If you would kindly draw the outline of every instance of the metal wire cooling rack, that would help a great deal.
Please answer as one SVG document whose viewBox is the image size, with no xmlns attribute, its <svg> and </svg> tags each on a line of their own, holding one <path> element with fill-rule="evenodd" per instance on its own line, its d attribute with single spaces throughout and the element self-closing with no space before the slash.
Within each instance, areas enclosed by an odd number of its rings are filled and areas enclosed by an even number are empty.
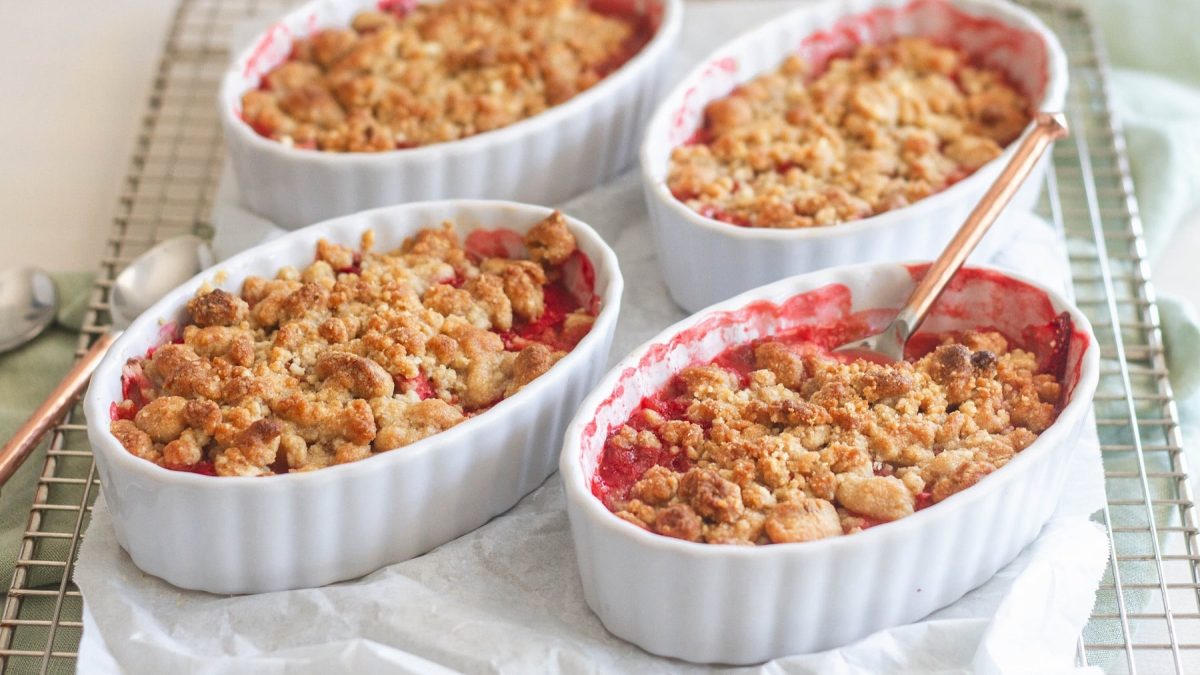
<svg viewBox="0 0 1200 675">
<path fill-rule="evenodd" d="M 1160 327 L 1121 131 L 1109 108 L 1104 51 L 1093 26 L 1080 6 L 1048 0 L 1020 0 L 1042 16 L 1063 41 L 1072 69 L 1067 111 L 1074 135 L 1057 146 L 1041 209 L 1067 240 L 1076 301 L 1090 317 L 1102 346 L 1102 378 L 1095 405 L 1108 491 L 1107 506 L 1097 517 L 1107 528 L 1112 551 L 1094 613 L 1079 642 L 1078 660 L 1117 673 L 1200 672 L 1200 532 L 1187 473 L 1176 406 L 1167 377 Z M 252 18 L 279 14 L 295 0 L 181 0 L 170 28 L 93 293 L 77 357 L 107 328 L 107 297 L 114 277 L 131 259 L 161 239 L 188 232 L 211 233 L 207 222 L 224 160 L 214 98 L 228 55 L 227 39 L 236 24 Z M 0 662 L 6 672 L 69 672 L 74 666 L 82 628 L 82 600 L 71 580 L 73 565 L 99 486 L 80 410 L 76 409 L 53 432 L 0 619 Z"/>
</svg>

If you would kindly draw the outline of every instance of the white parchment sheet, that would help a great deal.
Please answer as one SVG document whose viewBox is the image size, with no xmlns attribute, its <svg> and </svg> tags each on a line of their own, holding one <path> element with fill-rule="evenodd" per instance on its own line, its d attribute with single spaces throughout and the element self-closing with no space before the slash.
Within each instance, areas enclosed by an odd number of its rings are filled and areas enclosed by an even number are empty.
<svg viewBox="0 0 1200 675">
<path fill-rule="evenodd" d="M 79 672 L 210 673 L 456 672 L 645 673 L 707 670 L 697 665 L 656 657 L 608 634 L 584 602 L 557 474 L 510 511 L 477 530 L 416 559 L 385 568 L 358 580 L 316 589 L 232 597 L 183 591 L 140 572 L 116 542 L 103 497 L 98 501 L 77 562 L 75 578 L 87 600 Z M 1102 528 L 1086 518 L 1103 505 L 1104 489 L 1098 442 L 1091 427 L 1075 451 L 1069 484 L 1055 514 L 1036 541 L 985 585 L 918 623 L 881 632 L 835 651 L 785 658 L 735 672 L 792 673 L 956 673 L 1065 672 L 1073 669 L 1076 640 L 1089 614 L 1106 560 L 1107 540 Z M 684 315 L 668 298 L 658 270 L 637 174 L 632 172 L 563 206 L 565 210 L 595 227 L 616 250 L 627 284 L 610 363 Z M 678 74 L 729 37 L 792 5 L 784 2 L 725 0 L 689 3 L 676 68 Z M 1022 216 L 1011 245 L 992 261 L 1052 285 L 1067 285 L 1065 250 L 1053 228 L 1033 216 Z M 220 258 L 278 234 L 268 225 L 241 212 L 227 171 L 214 214 Z"/>
</svg>

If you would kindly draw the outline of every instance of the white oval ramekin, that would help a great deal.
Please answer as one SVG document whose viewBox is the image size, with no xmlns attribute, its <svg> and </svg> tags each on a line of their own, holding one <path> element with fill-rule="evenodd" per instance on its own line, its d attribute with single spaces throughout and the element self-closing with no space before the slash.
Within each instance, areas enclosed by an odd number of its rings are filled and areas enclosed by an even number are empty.
<svg viewBox="0 0 1200 675">
<path fill-rule="evenodd" d="M 273 276 L 283 266 L 302 266 L 312 262 L 320 238 L 356 247 L 364 230 L 375 229 L 377 250 L 391 250 L 420 228 L 453 220 L 462 236 L 478 228 L 508 228 L 521 233 L 550 213 L 550 209 L 508 202 L 458 200 L 418 203 L 369 211 L 318 224 L 252 248 L 189 280 L 140 316 L 112 347 L 96 371 L 84 401 L 89 436 L 118 539 L 138 567 L 177 586 L 217 593 L 248 593 L 317 586 L 362 575 L 388 564 L 411 558 L 474 529 L 515 504 L 554 471 L 562 431 L 584 396 L 603 371 L 617 319 L 623 282 L 615 255 L 595 231 L 576 219 L 566 218 L 580 249 L 592 260 L 601 308 L 591 332 L 553 368 L 487 412 L 412 445 L 355 462 L 310 472 L 258 478 L 205 476 L 168 470 L 130 454 L 110 433 L 109 405 L 121 399 L 121 367 L 162 341 L 162 324 L 183 319 L 183 305 L 205 281 L 237 293 L 247 275 Z"/>
<path fill-rule="evenodd" d="M 219 99 L 225 141 L 245 207 L 288 230 L 365 209 L 422 200 L 457 198 L 504 199 L 553 205 L 600 184 L 633 163 L 637 144 L 661 91 L 665 67 L 679 33 L 683 12 L 681 0 L 605 0 L 605 6 L 625 6 L 658 22 L 656 34 L 630 61 L 584 92 L 537 115 L 502 128 L 452 142 L 380 153 L 336 153 L 297 149 L 263 137 L 241 119 L 241 95 L 258 86 L 262 75 L 288 58 L 294 36 L 307 36 L 323 28 L 347 26 L 355 13 L 378 4 L 369 0 L 315 0 L 284 16 L 237 57 L 223 78 Z"/>
<path fill-rule="evenodd" d="M 984 326 L 1021 336 L 1023 326 L 1048 322 L 1061 312 L 1068 312 L 1075 329 L 1066 364 L 1067 401 L 1055 423 L 1014 459 L 976 485 L 903 519 L 856 534 L 803 543 L 748 547 L 694 543 L 657 535 L 615 517 L 592 492 L 592 483 L 609 431 L 625 422 L 645 396 L 655 393 L 686 365 L 708 361 L 729 347 L 802 325 L 827 324 L 864 310 L 892 309 L 868 315 L 885 322 L 913 288 L 914 267 L 890 262 L 834 268 L 788 279 L 743 294 L 673 325 L 617 364 L 585 400 L 567 431 L 559 467 L 586 600 L 610 632 L 651 652 L 695 662 L 744 664 L 840 646 L 885 628 L 918 620 L 983 583 L 1032 541 L 1055 508 L 1081 425 L 1085 423 L 1098 378 L 1099 352 L 1086 317 L 1056 293 L 1014 275 L 984 268 L 964 269 L 934 309 L 922 330 L 935 333 Z M 816 289 L 824 299 L 800 298 Z"/>
<path fill-rule="evenodd" d="M 792 275 L 844 264 L 935 258 L 1014 153 L 1015 141 L 999 156 L 963 180 L 912 205 L 856 221 L 831 226 L 786 230 L 740 227 L 700 215 L 673 196 L 666 183 L 672 150 L 692 137 L 703 122 L 705 105 L 761 73 L 773 71 L 788 54 L 799 53 L 813 60 L 858 43 L 883 42 L 898 36 L 924 35 L 963 46 L 986 65 L 1000 69 L 1042 110 L 1062 110 L 1068 81 L 1067 61 L 1058 40 L 1044 24 L 1030 13 L 1011 4 L 994 0 L 830 0 L 795 10 L 741 36 L 714 52 L 670 93 L 651 118 L 641 152 L 644 187 L 654 237 L 667 286 L 676 303 L 691 312 L 748 289 Z M 1049 157 L 1045 157 L 1015 197 L 1011 209 L 1030 210 L 1038 198 Z M 983 259 L 1013 234 L 994 230 L 981 244 L 975 259 Z M 993 229 L 1005 229 L 1004 218 Z"/>
</svg>

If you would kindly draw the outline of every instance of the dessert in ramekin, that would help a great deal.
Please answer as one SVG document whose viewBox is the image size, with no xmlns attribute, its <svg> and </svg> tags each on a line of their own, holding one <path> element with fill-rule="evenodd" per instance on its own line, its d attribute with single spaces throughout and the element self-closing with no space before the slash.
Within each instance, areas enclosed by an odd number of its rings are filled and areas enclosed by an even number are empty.
<svg viewBox="0 0 1200 675">
<path fill-rule="evenodd" d="M 1052 33 L 1028 11 L 994 0 L 862 0 L 849 3 L 827 2 L 798 9 L 740 37 L 714 53 L 669 95 L 649 123 L 641 157 L 645 192 L 664 275 L 674 300 L 690 311 L 778 278 L 840 264 L 935 257 L 1014 152 L 1015 140 L 1035 111 L 1061 109 L 1067 85 L 1066 58 Z M 1038 197 L 1045 159 L 1014 199 L 1013 209 L 1029 209 Z M 1011 233 L 997 232 L 985 238 L 976 256 L 985 257 Z"/>
<path fill-rule="evenodd" d="M 472 324 L 502 320 L 464 289 L 485 286 L 482 275 L 463 279 L 463 289 L 453 288 L 458 276 L 455 265 L 431 260 L 427 252 L 448 247 L 444 231 L 426 229 L 450 220 L 480 258 L 500 261 L 489 265 L 535 267 L 532 261 L 504 260 L 530 256 L 557 260 L 562 237 L 541 237 L 535 228 L 554 213 L 545 208 L 506 202 L 467 201 L 427 202 L 363 212 L 307 228 L 245 251 L 186 283 L 138 318 L 99 364 L 84 402 L 90 438 L 120 543 L 141 569 L 182 587 L 228 594 L 316 586 L 363 574 L 420 554 L 481 525 L 514 504 L 553 472 L 559 434 L 590 386 L 599 376 L 614 334 L 622 282 L 615 255 L 590 227 L 566 216 L 562 221 L 580 253 L 569 253 L 562 270 L 585 257 L 592 262 L 562 277 L 579 281 L 570 294 L 584 297 L 591 327 L 554 365 L 520 387 L 515 359 L 550 334 L 516 318 L 516 331 L 501 336 Z M 109 429 L 139 383 L 128 376 L 128 364 L 142 362 L 150 349 L 225 349 L 226 357 L 170 359 L 228 371 L 234 378 L 212 379 L 199 376 L 206 367 L 150 368 L 150 385 L 163 384 L 163 375 L 176 377 L 170 387 L 202 387 L 221 381 L 238 397 L 218 406 L 219 426 L 203 446 L 204 459 L 172 470 L 133 454 Z M 408 239 L 407 262 L 391 261 L 390 301 L 369 311 L 350 339 L 350 315 L 315 325 L 316 336 L 285 345 L 292 337 L 304 337 L 303 317 L 321 314 L 320 291 L 304 283 L 290 292 L 259 296 L 254 291 L 283 290 L 305 265 L 319 288 L 330 260 L 313 265 L 314 252 L 320 245 L 340 266 L 331 294 L 367 292 L 384 255 L 355 260 L 352 251 L 367 231 L 373 232 L 375 250 L 397 249 Z M 225 314 L 273 312 L 293 327 L 275 331 L 273 341 L 252 339 L 252 351 L 278 357 L 257 377 L 252 369 L 232 363 L 244 347 L 197 335 L 207 328 L 186 328 L 181 345 L 172 344 L 178 327 L 199 316 L 201 323 L 225 323 Z M 417 322 L 403 320 L 393 309 L 413 307 L 412 287 L 425 286 L 421 313 L 447 330 L 425 340 L 426 352 L 450 357 L 449 370 L 431 371 L 405 326 L 390 326 L 389 316 L 417 333 Z M 203 433 L 203 415 L 182 429 L 162 429 L 170 414 L 144 420 L 151 432 L 179 431 L 176 439 L 152 436 L 147 458 L 171 465 Z M 432 404 L 449 416 L 463 408 L 479 412 L 453 424 L 417 428 L 401 422 Z M 287 379 L 264 377 L 272 365 L 285 366 L 295 385 L 295 400 L 274 400 L 264 388 Z M 233 469 L 224 474 L 282 472 L 284 465 L 297 470 L 278 476 L 202 476 L 202 460 Z M 470 404 L 468 389 L 453 384 L 459 376 L 492 392 Z M 287 424 L 302 443 L 312 462 L 301 460 L 300 444 L 281 438 Z M 246 289 L 258 300 L 243 309 L 233 298 Z M 402 378 L 409 365 L 430 378 L 428 389 L 419 378 Z M 352 436 L 374 434 L 383 444 L 375 449 Z M 362 415 L 329 415 L 328 429 L 317 416 L 356 408 Z M 363 425 L 368 409 L 379 424 Z M 275 448 L 275 461 L 257 450 Z M 522 236 L 533 242 L 526 254 Z M 203 396 L 187 398 L 202 407 Z M 265 282 L 284 269 L 281 280 Z"/>
<path fill-rule="evenodd" d="M 453 141 L 507 126 L 569 100 L 623 65 L 643 48 L 655 31 L 646 14 L 604 12 L 572 0 L 449 0 L 361 10 L 345 28 L 327 28 L 293 42 L 291 57 L 263 75 L 261 87 L 242 94 L 242 118 L 264 136 L 295 147 L 330 152 L 382 152 Z"/>
<path fill-rule="evenodd" d="M 586 600 L 611 632 L 657 654 L 698 662 L 749 663 L 842 645 L 884 628 L 918 620 L 984 582 L 1036 537 L 1061 493 L 1078 431 L 1085 422 L 1098 377 L 1099 352 L 1085 317 L 1055 292 L 1004 272 L 966 267 L 941 298 L 912 345 L 913 357 L 931 356 L 914 366 L 842 365 L 784 343 L 802 340 L 825 348 L 884 327 L 926 266 L 878 263 L 834 268 L 773 283 L 714 306 L 671 327 L 619 363 L 586 399 L 566 433 L 560 467 Z"/>
<path fill-rule="evenodd" d="M 222 81 L 220 104 L 226 142 L 245 207 L 289 230 L 356 210 L 425 199 L 486 197 L 552 204 L 599 184 L 627 166 L 657 95 L 666 58 L 678 34 L 683 9 L 679 0 L 528 0 L 375 3 L 362 0 L 315 0 L 284 17 L 237 57 Z"/>
<path fill-rule="evenodd" d="M 701 214 L 733 225 L 782 229 L 832 226 L 901 208 L 946 188 L 1001 154 L 1003 147 L 1015 140 L 1031 119 L 1030 102 L 1007 83 L 1001 72 L 971 63 L 962 51 L 938 44 L 925 37 L 903 37 L 885 43 L 855 45 L 847 55 L 833 56 L 817 71 L 798 55 L 789 56 L 778 69 L 759 76 L 705 106 L 705 122 L 692 140 L 673 149 L 667 183 L 673 195 Z"/>
<path fill-rule="evenodd" d="M 930 337 L 937 345 L 923 355 L 895 363 L 876 363 L 828 352 L 843 336 L 844 330 L 816 331 L 806 327 L 726 349 L 711 362 L 690 365 L 635 410 L 624 424 L 609 433 L 592 489 L 618 517 L 652 532 L 689 541 L 724 544 L 761 545 L 807 541 L 854 533 L 905 517 L 956 494 L 1009 462 L 1053 422 L 1062 391 L 1059 379 L 1065 353 L 1051 350 L 1038 354 L 1014 346 L 998 331 L 973 331 Z M 1064 320 L 1046 329 L 1061 348 L 1069 346 L 1070 326 Z"/>
<path fill-rule="evenodd" d="M 580 252 L 561 212 L 555 211 L 521 235 L 509 230 L 476 230 L 462 243 L 451 221 L 415 232 L 395 251 L 374 251 L 374 231 L 365 231 L 359 250 L 322 239 L 317 243 L 313 262 L 302 268 L 284 267 L 271 278 L 248 276 L 235 292 L 203 286 L 184 306 L 188 321 L 176 327 L 172 340 L 127 363 L 122 373 L 122 401 L 112 407 L 110 430 L 131 453 L 166 468 L 219 476 L 263 476 L 315 470 L 358 460 L 405 447 L 483 413 L 548 371 L 590 331 L 599 302 L 590 286 L 594 273 L 590 260 Z"/>
</svg>

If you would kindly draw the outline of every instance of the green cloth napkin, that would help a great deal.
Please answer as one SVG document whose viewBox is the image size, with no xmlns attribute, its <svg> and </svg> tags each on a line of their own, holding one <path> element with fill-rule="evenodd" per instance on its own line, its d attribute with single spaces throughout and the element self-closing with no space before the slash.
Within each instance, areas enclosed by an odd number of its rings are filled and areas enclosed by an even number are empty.
<svg viewBox="0 0 1200 675">
<path fill-rule="evenodd" d="M 1196 38 L 1196 23 L 1200 18 L 1200 8 L 1194 0 L 1094 0 L 1087 4 L 1093 19 L 1104 35 L 1109 58 L 1114 66 L 1144 72 L 1157 73 L 1187 85 L 1200 86 L 1200 71 L 1196 68 L 1200 60 L 1200 42 Z"/>
<path fill-rule="evenodd" d="M 1103 34 L 1114 70 L 1110 79 L 1114 109 L 1122 121 L 1151 262 L 1155 262 L 1170 244 L 1178 228 L 1200 211 L 1200 107 L 1200 45 L 1194 27 L 1200 23 L 1200 3 L 1190 0 L 1103 0 L 1090 4 L 1091 14 Z M 1200 321 L 1194 308 L 1185 300 L 1165 294 L 1158 297 L 1171 382 L 1177 396 L 1193 485 L 1200 488 L 1200 370 Z"/>
<path fill-rule="evenodd" d="M 53 275 L 59 294 L 60 308 L 55 322 L 42 336 L 21 348 L 0 355 L 0 439 L 7 440 L 50 392 L 72 364 L 92 285 L 92 275 L 88 273 L 65 273 Z M 0 491 L 0 578 L 7 588 L 22 535 L 26 527 L 38 475 L 43 466 L 46 442 L 42 444 Z"/>
<path fill-rule="evenodd" d="M 1194 66 L 1200 62 L 1200 41 L 1195 40 L 1194 27 L 1200 19 L 1200 4 L 1190 0 L 1096 0 L 1088 5 L 1093 18 L 1103 34 L 1113 69 L 1109 81 L 1113 108 L 1122 124 L 1152 268 L 1182 225 L 1200 206 L 1200 165 L 1194 160 L 1200 150 L 1200 72 Z M 1200 323 L 1192 306 L 1181 298 L 1160 294 L 1157 299 L 1171 381 L 1178 400 L 1185 446 L 1194 485 L 1200 486 L 1200 395 Z M 1119 643 L 1125 638 L 1113 620 L 1090 623 L 1085 630 L 1086 643 Z M 1152 562 L 1125 561 L 1121 569 L 1123 583 L 1155 583 L 1159 577 Z M 1116 534 L 1113 538 L 1122 554 L 1152 554 L 1151 540 L 1136 534 Z M 1125 590 L 1127 612 L 1158 612 L 1151 591 Z M 1141 526 L 1145 517 L 1139 507 L 1112 507 L 1113 524 Z M 1120 652 L 1091 653 L 1089 660 L 1105 669 L 1120 668 Z M 1116 456 L 1105 463 L 1109 470 L 1137 474 L 1132 457 Z M 1117 609 L 1112 591 L 1099 593 L 1095 611 L 1112 615 Z M 1163 453 L 1150 453 L 1145 459 L 1147 471 L 1171 471 Z M 1110 498 L 1138 496 L 1119 492 L 1130 487 L 1130 480 L 1110 483 Z M 1168 479 L 1150 479 L 1152 492 L 1169 493 L 1173 488 Z M 1165 508 L 1154 510 L 1158 524 L 1173 524 L 1173 512 Z M 1146 626 L 1135 620 L 1130 622 L 1135 641 Z M 1121 435 L 1120 429 L 1106 429 L 1107 433 Z"/>
</svg>

